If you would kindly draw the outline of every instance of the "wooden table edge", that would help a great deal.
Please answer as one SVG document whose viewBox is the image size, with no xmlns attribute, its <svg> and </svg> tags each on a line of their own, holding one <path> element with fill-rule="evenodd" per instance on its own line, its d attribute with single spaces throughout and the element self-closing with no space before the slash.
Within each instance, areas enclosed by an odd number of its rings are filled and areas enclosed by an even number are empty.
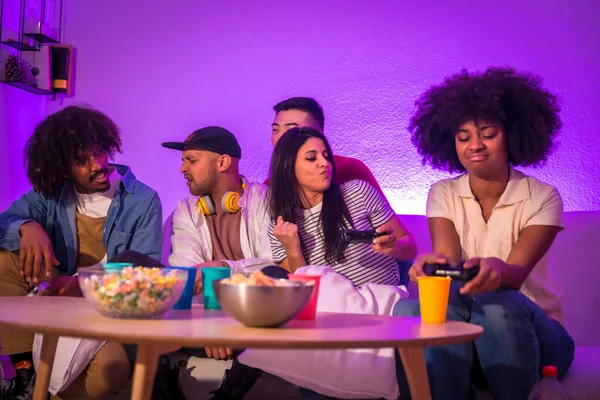
<svg viewBox="0 0 600 400">
<path fill-rule="evenodd" d="M 148 336 L 127 338 L 117 332 L 89 333 L 85 328 L 77 329 L 68 328 L 68 330 L 58 327 L 47 327 L 33 323 L 26 324 L 0 321 L 0 325 L 27 332 L 45 335 L 68 337 L 76 337 L 86 339 L 111 341 L 126 344 L 139 344 L 144 343 L 166 345 L 178 344 L 182 347 L 222 347 L 265 349 L 304 349 L 308 350 L 382 348 L 426 347 L 461 343 L 471 341 L 479 337 L 483 332 L 483 327 L 472 325 L 473 331 L 465 333 L 455 334 L 449 337 L 422 338 L 390 340 L 383 342 L 378 339 L 354 341 L 350 340 L 337 341 L 312 339 L 306 341 L 298 340 L 298 338 L 283 342 L 275 342 L 264 339 L 251 339 L 213 338 L 203 339 L 191 337 L 183 338 L 175 336 L 159 337 Z"/>
</svg>

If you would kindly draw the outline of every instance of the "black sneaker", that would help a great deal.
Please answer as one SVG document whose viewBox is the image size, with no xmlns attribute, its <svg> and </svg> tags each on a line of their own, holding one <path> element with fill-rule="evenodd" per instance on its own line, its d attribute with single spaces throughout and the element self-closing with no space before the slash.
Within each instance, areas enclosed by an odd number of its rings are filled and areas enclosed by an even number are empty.
<svg viewBox="0 0 600 400">
<path fill-rule="evenodd" d="M 2 391 L 0 393 L 3 395 L 2 400 L 33 400 L 33 395 L 35 383 L 35 374 L 33 374 L 30 379 L 27 380 L 21 379 L 18 375 L 11 379 L 7 379 L 3 378 L 1 383 L 2 387 Z"/>
<path fill-rule="evenodd" d="M 181 384 L 180 377 L 180 369 L 186 367 L 185 362 L 172 365 L 167 356 L 160 356 L 158 362 L 156 374 L 153 385 L 152 396 L 152 400 L 186 400 Z"/>
<path fill-rule="evenodd" d="M 262 370 L 245 365 L 238 362 L 237 358 L 234 358 L 231 369 L 227 369 L 219 388 L 216 390 L 209 393 L 213 395 L 210 400 L 241 400 L 248 394 L 256 382 L 262 374 Z"/>
<path fill-rule="evenodd" d="M 233 396 L 229 395 L 221 388 L 218 389 L 210 392 L 209 393 L 213 395 L 209 400 L 242 400 L 244 396 Z"/>
</svg>

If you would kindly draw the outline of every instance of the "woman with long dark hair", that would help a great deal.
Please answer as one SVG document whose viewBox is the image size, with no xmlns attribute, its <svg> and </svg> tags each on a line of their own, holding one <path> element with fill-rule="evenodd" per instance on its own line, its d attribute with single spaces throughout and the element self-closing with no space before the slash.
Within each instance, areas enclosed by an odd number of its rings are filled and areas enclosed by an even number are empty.
<svg viewBox="0 0 600 400">
<path fill-rule="evenodd" d="M 395 259 L 410 260 L 416 255 L 416 245 L 380 192 L 367 182 L 354 180 L 339 185 L 335 183 L 336 169 L 330 146 L 323 134 L 312 128 L 291 128 L 278 140 L 273 153 L 270 171 L 270 209 L 273 220 L 269 228 L 269 233 L 274 261 L 282 267 L 291 272 L 305 265 L 329 265 L 357 285 L 368 283 L 399 285 L 399 268 Z M 240 363 L 235 359 L 231 368 L 220 387 L 211 399 L 241 399 L 250 389 L 261 374 L 261 370 Z M 348 229 L 371 230 L 386 234 L 375 239 L 372 244 L 362 243 L 345 243 L 342 239 L 343 231 Z"/>
<path fill-rule="evenodd" d="M 270 173 L 270 208 L 273 219 L 269 233 L 275 262 L 291 272 L 305 265 L 328 265 L 351 280 L 356 285 L 367 283 L 399 285 L 399 271 L 396 259 L 405 261 L 414 258 L 417 250 L 414 241 L 387 202 L 375 188 L 366 182 L 355 180 L 339 185 L 335 182 L 336 169 L 331 147 L 323 134 L 313 128 L 292 128 L 276 144 L 272 158 Z M 374 230 L 381 235 L 369 243 L 348 243 L 343 240 L 344 230 Z"/>
</svg>

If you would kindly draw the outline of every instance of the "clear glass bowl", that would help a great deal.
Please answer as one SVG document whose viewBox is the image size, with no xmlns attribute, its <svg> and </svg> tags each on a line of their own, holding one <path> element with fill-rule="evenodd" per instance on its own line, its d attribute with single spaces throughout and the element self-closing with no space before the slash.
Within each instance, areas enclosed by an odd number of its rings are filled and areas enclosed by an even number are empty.
<svg viewBox="0 0 600 400">
<path fill-rule="evenodd" d="M 78 280 L 85 298 L 94 305 L 97 311 L 108 317 L 140 319 L 157 318 L 171 309 L 180 298 L 187 279 L 187 271 L 173 268 L 151 268 L 139 266 L 135 267 L 125 267 L 121 269 L 107 269 L 97 266 L 78 269 Z"/>
</svg>

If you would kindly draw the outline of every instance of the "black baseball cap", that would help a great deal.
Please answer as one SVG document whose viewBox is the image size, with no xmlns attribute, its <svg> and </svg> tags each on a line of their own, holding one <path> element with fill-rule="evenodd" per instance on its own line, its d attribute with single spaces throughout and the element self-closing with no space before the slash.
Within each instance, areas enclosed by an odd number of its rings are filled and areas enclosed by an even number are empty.
<svg viewBox="0 0 600 400">
<path fill-rule="evenodd" d="M 195 148 L 210 151 L 221 155 L 226 154 L 233 158 L 241 158 L 241 149 L 237 140 L 231 132 L 224 128 L 216 126 L 209 126 L 196 130 L 191 134 L 182 142 L 168 142 L 162 143 L 163 147 L 182 151 L 188 148 Z"/>
</svg>

